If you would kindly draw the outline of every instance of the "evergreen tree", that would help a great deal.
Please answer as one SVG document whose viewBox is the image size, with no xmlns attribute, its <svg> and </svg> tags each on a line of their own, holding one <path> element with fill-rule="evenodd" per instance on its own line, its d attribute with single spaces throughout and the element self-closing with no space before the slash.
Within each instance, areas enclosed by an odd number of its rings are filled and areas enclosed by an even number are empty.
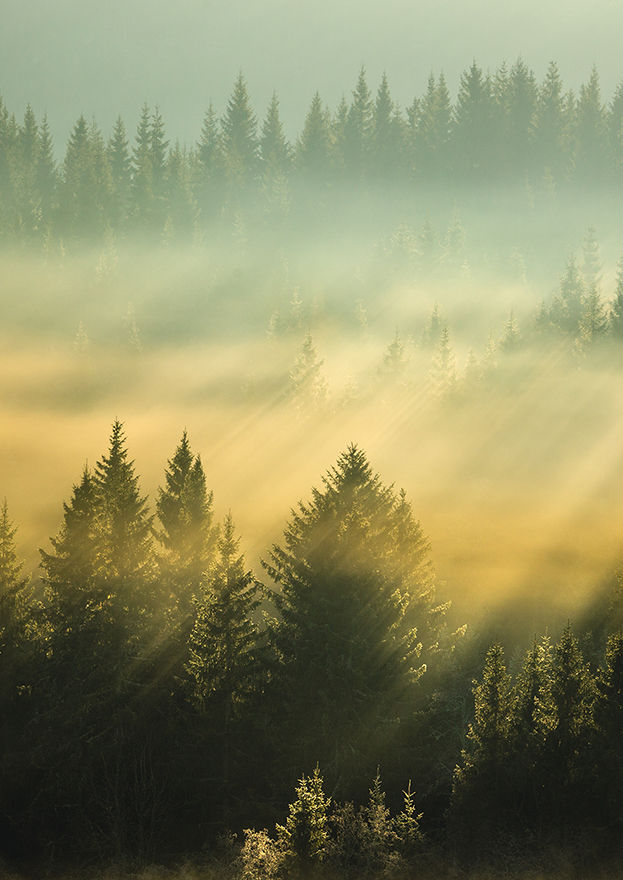
<svg viewBox="0 0 623 880">
<path fill-rule="evenodd" d="M 420 104 L 415 147 L 417 173 L 425 179 L 433 181 L 441 179 L 448 169 L 452 115 L 452 110 L 449 93 L 442 72 L 437 83 L 432 71 L 428 80 L 427 90 Z"/>
<path fill-rule="evenodd" d="M 273 690 L 275 710 L 282 714 L 280 748 L 295 751 L 297 764 L 320 759 L 336 785 L 346 789 L 354 773 L 360 771 L 384 737 L 386 720 L 400 714 L 411 685 L 424 670 L 418 666 L 420 628 L 426 635 L 423 651 L 427 654 L 438 639 L 439 609 L 435 609 L 429 546 L 404 497 L 383 486 L 361 450 L 351 445 L 324 479 L 323 490 L 313 489 L 311 502 L 300 502 L 284 532 L 285 546 L 274 545 L 264 567 L 280 589 L 272 595 L 280 617 L 269 621 L 268 640 L 274 655 Z"/>
<path fill-rule="evenodd" d="M 560 278 L 558 291 L 553 299 L 552 306 L 549 312 L 549 319 L 552 326 L 561 332 L 573 335 L 577 335 L 582 314 L 582 306 L 585 289 L 583 279 L 572 253 L 567 262 L 565 272 Z"/>
<path fill-rule="evenodd" d="M 601 283 L 603 264 L 600 259 L 600 252 L 595 227 L 590 223 L 583 241 L 582 250 L 582 260 L 581 269 L 584 280 L 587 286 L 594 284 L 599 288 Z"/>
<path fill-rule="evenodd" d="M 127 137 L 124 124 L 120 115 L 116 121 L 107 149 L 114 190 L 113 207 L 111 219 L 114 228 L 118 229 L 125 225 L 129 211 L 131 182 L 131 162 Z"/>
<path fill-rule="evenodd" d="M 132 212 L 138 224 L 144 228 L 150 225 L 153 221 L 155 208 L 154 199 L 154 172 L 151 151 L 151 114 L 146 102 L 143 106 L 135 140 L 132 159 Z"/>
<path fill-rule="evenodd" d="M 224 171 L 221 153 L 221 140 L 217 116 L 211 101 L 204 117 L 200 141 L 197 145 L 193 158 L 193 194 L 204 222 L 208 222 L 219 216 L 223 197 Z"/>
<path fill-rule="evenodd" d="M 361 179 L 366 176 L 369 169 L 373 129 L 373 104 L 370 92 L 366 83 L 365 70 L 363 65 L 360 70 L 356 86 L 353 92 L 353 100 L 349 108 L 345 127 L 344 150 L 344 159 L 346 172 L 355 179 Z"/>
<path fill-rule="evenodd" d="M 604 337 L 608 329 L 608 317 L 605 306 L 602 301 L 597 282 L 592 282 L 589 286 L 583 301 L 583 306 L 579 326 L 579 342 L 582 348 L 587 347 Z"/>
<path fill-rule="evenodd" d="M 100 134 L 94 126 L 90 130 L 85 119 L 81 114 L 69 139 L 63 167 L 62 181 L 59 190 L 59 208 L 61 228 L 64 233 L 71 236 L 102 235 L 108 222 L 112 181 Z"/>
<path fill-rule="evenodd" d="M 440 260 L 441 254 L 441 250 L 435 227 L 432 224 L 428 216 L 418 231 L 416 237 L 416 242 L 417 260 L 419 271 L 426 275 L 432 272 L 437 266 Z"/>
<path fill-rule="evenodd" d="M 157 103 L 150 120 L 149 141 L 149 150 L 151 159 L 152 177 L 152 188 L 157 204 L 162 205 L 165 195 L 165 184 L 167 157 L 167 150 L 170 143 L 166 140 L 164 123 Z M 164 210 L 160 207 L 160 213 Z"/>
<path fill-rule="evenodd" d="M 288 394 L 295 407 L 299 413 L 309 406 L 316 407 L 322 406 L 326 401 L 328 392 L 326 380 L 321 370 L 325 359 L 318 360 L 317 351 L 310 333 L 307 333 L 295 360 L 293 368 L 290 372 L 290 378 Z"/>
<path fill-rule="evenodd" d="M 186 151 L 181 148 L 178 140 L 173 148 L 169 153 L 166 164 L 164 186 L 164 201 L 166 206 L 167 218 L 171 225 L 174 235 L 182 237 L 189 237 L 194 228 L 198 218 L 197 206 L 192 194 L 191 183 L 191 175 L 188 158 Z"/>
<path fill-rule="evenodd" d="M 313 98 L 305 120 L 303 129 L 298 142 L 296 152 L 296 165 L 307 177 L 326 182 L 330 176 L 331 165 L 332 143 L 331 131 L 329 123 L 328 113 L 323 107 L 320 95 L 317 91 Z"/>
<path fill-rule="evenodd" d="M 37 186 L 40 198 L 42 228 L 46 228 L 52 221 L 56 204 L 57 191 L 59 180 L 58 171 L 54 154 L 53 143 L 46 114 L 44 115 L 39 131 L 39 144 L 37 174 Z"/>
<path fill-rule="evenodd" d="M 275 92 L 271 99 L 263 125 L 259 145 L 262 168 L 264 176 L 270 177 L 279 174 L 286 174 L 289 168 L 290 149 L 284 133 L 279 113 L 279 102 Z"/>
<path fill-rule="evenodd" d="M 609 108 L 607 114 L 608 144 L 609 157 L 611 165 L 611 170 L 613 178 L 616 182 L 620 183 L 623 175 L 623 81 L 618 84 Z"/>
<path fill-rule="evenodd" d="M 133 632 L 147 623 L 146 617 L 152 609 L 151 605 L 155 586 L 155 560 L 152 538 L 152 515 L 148 512 L 148 499 L 140 494 L 138 477 L 134 471 L 133 461 L 129 461 L 122 424 L 118 420 L 113 423 L 109 451 L 96 463 L 93 478 L 97 499 L 97 532 L 99 541 L 98 576 L 107 582 L 108 589 L 128 617 L 128 625 Z"/>
<path fill-rule="evenodd" d="M 520 57 L 511 68 L 508 83 L 508 116 L 506 128 L 505 161 L 507 166 L 505 170 L 515 180 L 523 178 L 530 169 L 533 138 L 533 127 L 537 106 L 537 88 L 534 75 Z"/>
<path fill-rule="evenodd" d="M 615 292 L 615 296 L 610 308 L 609 319 L 609 326 L 611 335 L 616 339 L 623 339 L 623 256 L 617 264 L 617 268 Z"/>
<path fill-rule="evenodd" d="M 234 193 L 238 194 L 257 179 L 259 168 L 259 143 L 257 135 L 257 120 L 252 110 L 244 78 L 241 72 L 237 78 L 224 116 L 221 121 L 222 160 L 231 198 Z"/>
<path fill-rule="evenodd" d="M 244 742 L 248 736 L 249 724 L 248 706 L 258 678 L 259 671 L 257 649 L 258 631 L 252 617 L 261 602 L 258 596 L 258 583 L 250 571 L 245 571 L 244 556 L 239 554 L 239 539 L 235 537 L 235 526 L 230 512 L 225 518 L 218 542 L 218 556 L 205 582 L 202 594 L 196 601 L 194 625 L 189 640 L 189 656 L 187 667 L 191 700 L 202 717 L 206 719 L 208 732 L 217 740 L 221 763 L 219 786 L 222 806 L 227 813 L 230 806 L 230 789 L 238 790 L 241 779 L 239 765 L 250 744 Z"/>
<path fill-rule="evenodd" d="M 561 78 L 556 64 L 551 61 L 544 81 L 538 91 L 534 127 L 534 144 L 535 164 L 541 176 L 550 173 L 555 181 L 560 182 L 567 172 L 567 160 L 564 149 L 564 107 Z"/>
<path fill-rule="evenodd" d="M 155 534 L 165 551 L 160 561 L 165 579 L 172 593 L 172 597 L 183 619 L 191 613 L 191 600 L 199 595 L 213 563 L 218 530 L 213 527 L 213 493 L 207 491 L 205 475 L 200 457 L 192 454 L 185 430 L 165 473 L 165 487 L 158 490 L 156 502 L 156 513 L 162 529 Z"/>
<path fill-rule="evenodd" d="M 583 812 L 582 793 L 590 790 L 591 767 L 588 758 L 594 726 L 593 718 L 596 693 L 596 684 L 588 665 L 584 660 L 577 640 L 568 624 L 554 650 L 550 675 L 540 709 L 541 721 L 544 737 L 543 766 L 544 788 L 549 800 L 548 807 L 555 825 L 559 823 L 563 829 L 568 826 L 569 821 L 581 821 Z"/>
<path fill-rule="evenodd" d="M 328 829 L 328 811 L 331 801 L 323 792 L 323 781 L 317 765 L 313 775 L 307 779 L 303 774 L 296 789 L 297 798 L 295 802 L 290 804 L 285 826 L 277 825 L 277 832 L 285 847 L 288 860 L 295 868 L 305 871 L 315 868 L 323 861 L 329 836 Z"/>
<path fill-rule="evenodd" d="M 396 126 L 394 122 L 394 105 L 390 95 L 386 74 L 384 73 L 377 93 L 372 116 L 370 146 L 370 167 L 373 175 L 382 180 L 386 180 L 396 173 L 399 157 L 399 145 L 395 141 Z"/>
<path fill-rule="evenodd" d="M 508 320 L 504 327 L 502 339 L 500 341 L 499 346 L 501 350 L 509 352 L 516 351 L 521 345 L 521 334 L 514 315 L 514 309 L 511 307 Z"/>
<path fill-rule="evenodd" d="M 452 272 L 458 272 L 462 268 L 465 258 L 465 244 L 466 232 L 460 221 L 460 216 L 457 208 L 455 207 L 452 214 L 451 221 L 446 232 L 444 243 L 443 260 L 444 265 Z"/>
<path fill-rule="evenodd" d="M 597 69 L 593 67 L 588 83 L 581 86 L 579 98 L 577 105 L 575 148 L 575 163 L 574 176 L 576 181 L 582 183 L 594 183 L 602 179 L 609 164 L 608 159 L 607 124 L 605 108 L 602 102 Z"/>
<path fill-rule="evenodd" d="M 469 70 L 461 74 L 461 83 L 454 112 L 453 133 L 453 155 L 455 172 L 460 180 L 470 181 L 487 179 L 491 165 L 492 124 L 493 108 L 490 79 L 484 75 L 474 60 Z"/>
<path fill-rule="evenodd" d="M 17 686 L 24 683 L 26 659 L 33 621 L 30 606 L 32 590 L 29 577 L 22 577 L 23 562 L 18 560 L 15 539 L 16 529 L 9 517 L 7 502 L 5 498 L 0 513 L 0 701 L 3 717 L 9 712 L 17 697 Z"/>
</svg>

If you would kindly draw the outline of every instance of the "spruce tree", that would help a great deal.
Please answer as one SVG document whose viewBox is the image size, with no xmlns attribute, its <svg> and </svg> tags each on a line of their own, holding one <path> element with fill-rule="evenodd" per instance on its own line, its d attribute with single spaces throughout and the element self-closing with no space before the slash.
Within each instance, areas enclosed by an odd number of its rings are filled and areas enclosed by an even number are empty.
<svg viewBox="0 0 623 880">
<path fill-rule="evenodd" d="M 129 211 L 131 180 L 131 162 L 127 137 L 124 124 L 120 115 L 116 120 L 112 135 L 108 143 L 107 150 L 114 190 L 114 195 L 112 217 L 113 228 L 119 229 L 125 225 Z"/>
<path fill-rule="evenodd" d="M 221 120 L 222 161 L 231 197 L 234 193 L 238 194 L 257 179 L 259 168 L 259 142 L 257 134 L 257 120 L 252 110 L 245 80 L 241 72 L 237 78 L 224 116 Z"/>
<path fill-rule="evenodd" d="M 367 760 L 378 760 L 378 750 L 384 738 L 386 719 L 395 718 L 408 703 L 412 685 L 422 673 L 420 631 L 426 634 L 423 651 L 426 656 L 437 639 L 441 622 L 435 609 L 429 546 L 404 497 L 382 483 L 370 466 L 363 451 L 352 444 L 323 479 L 323 489 L 313 489 L 311 502 L 300 502 L 284 532 L 284 546 L 275 544 L 264 567 L 279 589 L 271 595 L 279 616 L 268 622 L 268 642 L 273 654 L 272 707 L 280 721 L 280 748 L 292 753 L 296 764 L 321 761 L 335 784 L 345 790 Z"/>
<path fill-rule="evenodd" d="M 361 179 L 369 172 L 373 127 L 373 104 L 370 92 L 367 85 L 364 66 L 360 70 L 356 86 L 353 92 L 353 100 L 349 108 L 345 126 L 344 157 L 346 173 L 354 179 Z"/>
<path fill-rule="evenodd" d="M 511 307 L 508 320 L 503 329 L 503 335 L 498 347 L 503 351 L 512 352 L 518 350 L 521 345 L 521 334 L 514 315 L 514 309 Z"/>
<path fill-rule="evenodd" d="M 558 184 L 563 179 L 567 170 L 566 157 L 563 149 L 564 141 L 564 113 L 562 83 L 556 62 L 550 62 L 546 76 L 538 91 L 534 122 L 534 149 L 535 165 L 542 179 L 548 172 Z"/>
<path fill-rule="evenodd" d="M 185 430 L 165 473 L 165 486 L 157 491 L 156 512 L 161 528 L 155 535 L 165 551 L 160 558 L 163 574 L 178 612 L 184 618 L 191 614 L 192 600 L 200 595 L 213 562 L 218 531 L 213 525 L 213 493 L 207 491 L 205 474 L 200 456 L 195 456 L 191 450 Z"/>
<path fill-rule="evenodd" d="M 614 298 L 610 308 L 609 319 L 609 326 L 612 337 L 618 340 L 623 339 L 623 256 L 617 264 L 617 268 L 615 292 Z"/>
<path fill-rule="evenodd" d="M 218 542 L 218 554 L 195 604 L 194 624 L 189 639 L 189 652 L 187 665 L 189 698 L 205 724 L 203 735 L 216 740 L 216 753 L 220 759 L 220 769 L 217 773 L 220 804 L 227 815 L 231 802 L 231 790 L 238 790 L 248 768 L 249 741 L 250 706 L 254 704 L 254 695 L 258 682 L 260 670 L 258 654 L 258 629 L 253 617 L 260 603 L 258 582 L 250 571 L 245 569 L 244 555 L 239 553 L 240 539 L 236 538 L 233 518 L 230 513 L 225 517 Z"/>
<path fill-rule="evenodd" d="M 609 162 L 606 112 L 602 100 L 597 69 L 593 67 L 588 83 L 581 86 L 576 113 L 575 144 L 575 159 L 574 177 L 577 183 L 594 183 L 604 179 Z"/>
<path fill-rule="evenodd" d="M 144 228 L 149 226 L 153 221 L 155 206 L 154 183 L 154 173 L 151 149 L 151 114 L 148 106 L 145 102 L 142 109 L 132 154 L 132 182 L 131 195 L 132 213 L 137 223 Z"/>
<path fill-rule="evenodd" d="M 468 182 L 487 179 L 491 166 L 493 105 L 491 91 L 491 82 L 474 61 L 469 70 L 461 74 L 461 83 L 454 112 L 453 133 L 453 160 L 455 173 L 459 179 Z"/>
<path fill-rule="evenodd" d="M 323 183 L 329 180 L 331 168 L 332 138 L 327 111 L 323 107 L 320 95 L 317 91 L 313 97 L 310 107 L 306 116 L 302 132 L 297 145 L 295 157 L 296 166 L 307 177 Z"/>
</svg>

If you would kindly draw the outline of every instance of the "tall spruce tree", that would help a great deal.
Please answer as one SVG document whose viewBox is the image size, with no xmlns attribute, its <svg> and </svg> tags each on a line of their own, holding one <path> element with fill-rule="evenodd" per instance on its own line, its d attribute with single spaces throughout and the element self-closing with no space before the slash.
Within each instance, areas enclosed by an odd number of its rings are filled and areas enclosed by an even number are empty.
<svg viewBox="0 0 623 880">
<path fill-rule="evenodd" d="M 272 595 L 279 616 L 268 622 L 268 642 L 273 653 L 272 706 L 280 720 L 279 748 L 289 751 L 296 767 L 321 761 L 334 785 L 347 792 L 354 775 L 361 772 L 369 761 L 378 760 L 380 744 L 388 733 L 387 721 L 408 710 L 411 686 L 422 673 L 419 636 L 425 633 L 423 653 L 428 657 L 440 622 L 434 603 L 430 547 L 405 498 L 382 484 L 370 466 L 363 451 L 352 444 L 323 479 L 323 489 L 313 489 L 311 502 L 300 502 L 284 532 L 284 546 L 274 545 L 264 568 L 279 588 Z"/>
<path fill-rule="evenodd" d="M 257 132 L 257 120 L 252 110 L 245 80 L 241 72 L 239 73 L 226 109 L 226 113 L 221 120 L 222 159 L 229 190 L 230 198 L 238 195 L 257 180 L 259 169 L 259 142 Z"/>
<path fill-rule="evenodd" d="M 213 526 L 213 493 L 207 491 L 206 480 L 201 458 L 192 453 L 185 430 L 165 473 L 165 486 L 157 491 L 156 512 L 161 528 L 156 535 L 164 550 L 160 560 L 171 601 L 182 618 L 188 617 L 192 609 L 192 600 L 199 596 L 213 563 L 218 530 Z"/>
<path fill-rule="evenodd" d="M 345 128 L 344 147 L 344 161 L 347 174 L 355 179 L 361 179 L 365 176 L 369 169 L 373 130 L 373 104 L 370 92 L 366 82 L 365 69 L 363 65 L 360 70 L 356 86 L 353 92 L 353 99 L 348 111 Z"/>
</svg>

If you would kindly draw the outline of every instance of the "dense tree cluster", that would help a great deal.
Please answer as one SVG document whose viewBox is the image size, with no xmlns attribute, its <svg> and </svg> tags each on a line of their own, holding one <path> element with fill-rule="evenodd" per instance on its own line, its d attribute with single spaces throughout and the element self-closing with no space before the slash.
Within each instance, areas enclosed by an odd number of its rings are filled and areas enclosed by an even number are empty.
<svg viewBox="0 0 623 880">
<path fill-rule="evenodd" d="M 54 849 L 118 858 L 153 859 L 160 852 L 198 848 L 223 828 L 240 828 L 267 817 L 277 819 L 295 780 L 320 762 L 333 792 L 353 797 L 390 747 L 396 731 L 413 713 L 424 659 L 433 666 L 442 664 L 444 608 L 435 604 L 430 547 L 403 494 L 381 484 L 362 451 L 351 445 L 307 504 L 301 503 L 285 533 L 285 547 L 274 546 L 265 567 L 275 585 L 271 590 L 246 568 L 231 514 L 215 524 L 201 459 L 192 453 L 186 433 L 168 464 L 152 515 L 127 452 L 122 424 L 114 422 L 108 451 L 92 469 L 85 468 L 63 510 L 63 522 L 48 551 L 41 550 L 42 588 L 22 577 L 6 502 L 0 520 L 0 660 L 2 675 L 1 851 L 8 856 Z"/>
<path fill-rule="evenodd" d="M 542 844 L 563 843 L 579 833 L 597 830 L 609 847 L 621 834 L 623 762 L 621 745 L 623 637 L 617 629 L 620 588 L 602 630 L 605 658 L 599 659 L 600 633 L 584 640 L 590 652 L 586 660 L 569 625 L 556 643 L 536 639 L 512 680 L 499 643 L 488 650 L 481 678 L 473 686 L 473 718 L 469 725 L 470 680 L 482 658 L 481 648 L 446 630 L 446 607 L 435 603 L 431 548 L 404 494 L 382 484 L 359 447 L 348 446 L 307 502 L 300 502 L 263 564 L 272 586 L 261 582 L 245 565 L 231 512 L 217 524 L 200 457 L 192 453 L 186 431 L 168 463 L 152 514 L 128 455 L 122 424 L 114 422 L 108 452 L 76 483 L 50 550 L 41 551 L 42 585 L 22 576 L 6 501 L 0 516 L 0 692 L 2 710 L 0 858 L 108 859 L 143 863 L 217 846 L 233 830 L 241 841 L 236 857 L 242 876 L 281 876 L 322 866 L 346 876 L 408 870 L 436 839 L 457 852 L 485 851 L 501 832 Z M 393 794 L 386 806 L 378 765 Z M 276 833 L 247 830 L 273 825 Z M 297 780 L 296 799 L 287 806 Z"/>
<path fill-rule="evenodd" d="M 556 64 L 552 62 L 541 84 L 520 57 L 509 69 L 505 63 L 493 74 L 486 73 L 474 62 L 461 76 L 456 103 L 452 103 L 444 75 L 430 75 L 425 93 L 403 111 L 392 98 L 385 74 L 374 95 L 362 67 L 349 103 L 344 97 L 335 111 L 328 109 L 317 92 L 313 97 L 301 131 L 293 144 L 287 141 L 280 116 L 278 97 L 274 94 L 261 124 L 254 112 L 242 73 L 238 76 L 224 114 L 220 118 L 210 103 L 198 142 L 188 147 L 168 141 L 159 107 L 143 106 L 133 144 L 120 117 L 106 142 L 96 123 L 80 116 L 70 134 L 62 162 L 56 163 L 47 118 L 38 123 L 30 106 L 20 124 L 0 99 L 0 231 L 4 240 L 66 241 L 102 238 L 108 229 L 121 236 L 131 232 L 170 239 L 191 238 L 223 221 L 241 225 L 241 210 L 251 211 L 255 222 L 282 223 L 292 211 L 317 211 L 344 187 L 375 187 L 386 184 L 507 186 L 524 185 L 547 192 L 570 186 L 619 186 L 623 180 L 623 82 L 608 103 L 602 97 L 596 68 L 577 95 L 564 89 Z"/>
</svg>

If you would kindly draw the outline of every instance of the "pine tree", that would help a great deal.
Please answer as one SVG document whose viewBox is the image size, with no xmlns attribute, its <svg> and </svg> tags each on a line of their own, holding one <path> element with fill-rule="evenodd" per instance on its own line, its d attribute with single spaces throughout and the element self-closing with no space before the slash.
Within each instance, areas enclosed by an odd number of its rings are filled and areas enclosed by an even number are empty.
<svg viewBox="0 0 623 880">
<path fill-rule="evenodd" d="M 96 130 L 90 130 L 82 114 L 75 125 L 68 142 L 63 168 L 62 180 L 59 190 L 59 218 L 62 230 L 67 236 L 101 235 L 106 227 L 111 180 L 109 168 L 105 162 Z"/>
<path fill-rule="evenodd" d="M 597 71 L 594 66 L 588 83 L 581 86 L 577 109 L 575 136 L 575 161 L 574 178 L 578 183 L 593 183 L 603 179 L 608 163 L 607 125 L 605 110 L 602 100 Z"/>
<path fill-rule="evenodd" d="M 160 205 L 159 214 L 163 213 L 162 203 L 165 196 L 165 185 L 167 150 L 169 143 L 166 139 L 164 123 L 157 103 L 151 116 L 149 134 L 149 150 L 151 159 L 152 179 L 152 187 L 156 203 Z"/>
<path fill-rule="evenodd" d="M 197 711 L 206 720 L 209 732 L 216 738 L 221 759 L 219 786 L 224 812 L 229 809 L 230 789 L 239 787 L 231 781 L 240 772 L 236 766 L 247 749 L 245 742 L 249 729 L 248 707 L 258 680 L 258 631 L 253 616 L 260 603 L 258 582 L 250 571 L 245 570 L 244 555 L 239 554 L 239 540 L 236 536 L 233 519 L 230 512 L 225 518 L 218 542 L 218 555 L 206 581 L 201 595 L 196 600 L 194 625 L 189 638 L 189 659 L 186 667 L 189 677 L 189 696 Z"/>
<path fill-rule="evenodd" d="M 276 93 L 273 93 L 262 128 L 259 146 L 263 175 L 269 177 L 279 174 L 285 174 L 289 171 L 290 149 L 284 133 L 279 113 L 279 103 Z"/>
<path fill-rule="evenodd" d="M 446 232 L 444 241 L 443 258 L 444 265 L 452 272 L 457 272 L 463 267 L 465 256 L 465 244 L 466 232 L 461 223 L 458 209 L 455 207 L 452 214 L 451 221 Z"/>
<path fill-rule="evenodd" d="M 470 725 L 468 734 L 469 746 L 462 754 L 462 765 L 455 769 L 452 799 L 453 818 L 464 826 L 464 831 L 482 824 L 505 825 L 509 820 L 508 812 L 512 802 L 509 797 L 508 784 L 510 775 L 512 714 L 515 697 L 510 677 L 507 671 L 502 647 L 497 643 L 488 650 L 481 682 L 474 682 L 474 723 Z"/>
<path fill-rule="evenodd" d="M 537 87 L 533 72 L 528 68 L 520 57 L 511 68 L 508 83 L 508 117 L 506 129 L 506 154 L 507 172 L 515 179 L 522 179 L 531 168 L 531 158 L 533 138 L 533 127 L 537 104 Z"/>
<path fill-rule="evenodd" d="M 590 224 L 584 237 L 582 248 L 582 258 L 581 271 L 585 282 L 588 287 L 594 284 L 599 288 L 601 283 L 603 264 L 600 259 L 600 251 L 595 228 L 592 224 Z"/>
<path fill-rule="evenodd" d="M 423 330 L 420 343 L 421 347 L 425 349 L 430 349 L 436 347 L 442 334 L 445 324 L 441 311 L 436 301 L 430 316 L 428 325 Z"/>
<path fill-rule="evenodd" d="M 329 179 L 331 168 L 332 138 L 327 111 L 323 107 L 320 95 L 317 91 L 313 97 L 311 104 L 305 119 L 304 126 L 297 145 L 295 159 L 297 168 L 307 176 L 325 182 Z"/>
<path fill-rule="evenodd" d="M 461 74 L 461 83 L 454 112 L 453 133 L 453 156 L 455 172 L 459 179 L 467 181 L 487 179 L 491 163 L 492 123 L 493 107 L 490 81 L 474 61 L 469 70 Z"/>
<path fill-rule="evenodd" d="M 231 196 L 234 193 L 239 193 L 256 180 L 259 170 L 259 143 L 257 135 L 257 120 L 252 110 L 244 78 L 241 72 L 237 78 L 224 116 L 221 120 L 222 161 Z"/>
<path fill-rule="evenodd" d="M 155 534 L 165 551 L 160 560 L 165 579 L 172 593 L 172 597 L 182 618 L 187 617 L 191 611 L 191 600 L 199 595 L 213 563 L 218 531 L 213 525 L 213 493 L 207 491 L 205 475 L 200 457 L 192 453 L 185 430 L 165 473 L 165 487 L 158 490 L 156 502 L 156 513 L 162 529 Z"/>
<path fill-rule="evenodd" d="M 508 320 L 504 327 L 502 339 L 500 340 L 499 347 L 502 351 L 512 352 L 518 350 L 521 345 L 521 334 L 514 315 L 514 309 L 511 307 Z"/>
<path fill-rule="evenodd" d="M 577 819 L 582 816 L 583 806 L 580 799 L 588 778 L 593 774 L 587 758 L 594 727 L 593 717 L 596 694 L 596 684 L 588 664 L 584 660 L 577 640 L 568 624 L 554 650 L 550 676 L 540 711 L 544 730 L 543 775 L 552 810 L 555 805 L 560 814 L 554 818 L 564 826 L 577 810 Z"/>
<path fill-rule="evenodd" d="M 353 93 L 353 100 L 349 108 L 345 126 L 344 153 L 345 168 L 347 173 L 355 179 L 361 179 L 366 176 L 369 169 L 373 127 L 373 102 L 366 82 L 365 69 L 362 65 L 360 70 L 357 83 Z"/>
<path fill-rule="evenodd" d="M 588 347 L 604 336 L 608 329 L 608 317 L 605 306 L 602 301 L 597 282 L 592 282 L 589 286 L 583 301 L 582 313 L 579 324 L 579 341 L 582 348 Z"/>
<path fill-rule="evenodd" d="M 297 870 L 308 871 L 316 867 L 323 861 L 329 836 L 328 827 L 328 809 L 332 799 L 324 796 L 323 780 L 317 765 L 313 775 L 307 779 L 303 774 L 296 789 L 297 800 L 290 804 L 285 826 L 277 825 L 277 832 L 286 850 L 288 860 Z"/>
<path fill-rule="evenodd" d="M 390 344 L 383 355 L 382 374 L 389 376 L 400 377 L 404 372 L 408 364 L 408 359 L 404 343 L 401 339 L 397 328 L 394 339 Z"/>
<path fill-rule="evenodd" d="M 421 102 L 415 137 L 415 157 L 417 174 L 427 180 L 440 180 L 448 169 L 452 111 L 449 93 L 442 72 L 437 83 L 432 71 L 428 80 L 427 90 Z"/>
<path fill-rule="evenodd" d="M 108 582 L 110 590 L 130 613 L 142 617 L 149 608 L 154 587 L 155 563 L 152 538 L 152 526 L 153 516 L 148 512 L 148 499 L 140 494 L 139 479 L 134 470 L 134 464 L 128 457 L 122 423 L 117 420 L 113 423 L 110 439 L 109 452 L 96 463 L 93 478 L 97 499 L 97 531 L 100 544 L 98 567 L 98 574 Z"/>
<path fill-rule="evenodd" d="M 289 398 L 299 413 L 307 407 L 321 407 L 326 401 L 328 392 L 326 380 L 321 370 L 325 359 L 318 360 L 317 351 L 310 333 L 307 333 L 295 360 L 293 368 L 290 372 L 290 379 L 288 391 Z"/>
<path fill-rule="evenodd" d="M 582 311 L 582 306 L 585 289 L 583 278 L 572 253 L 567 262 L 564 274 L 560 276 L 559 289 L 554 297 L 549 314 L 549 319 L 552 326 L 560 331 L 574 336 L 578 334 Z"/>
<path fill-rule="evenodd" d="M 40 198 L 42 228 L 46 228 L 52 221 L 56 203 L 57 190 L 59 181 L 51 134 L 46 114 L 44 115 L 39 131 L 39 144 L 37 174 L 37 186 Z"/>
<path fill-rule="evenodd" d="M 170 221 L 174 232 L 176 236 L 189 238 L 194 228 L 198 218 L 198 209 L 191 190 L 191 177 L 188 156 L 177 140 L 173 149 L 169 153 L 166 163 L 164 185 L 164 203 L 166 207 L 167 217 Z"/>
<path fill-rule="evenodd" d="M 611 335 L 616 339 L 623 339 L 623 256 L 617 264 L 615 295 L 610 308 L 609 319 L 609 326 Z"/>
<path fill-rule="evenodd" d="M 440 260 L 441 254 L 441 250 L 436 231 L 428 216 L 417 233 L 416 238 L 416 243 L 417 259 L 419 271 L 426 275 L 434 271 Z"/>
<path fill-rule="evenodd" d="M 273 690 L 275 711 L 284 714 L 280 748 L 297 751 L 299 761 L 321 760 L 336 784 L 346 787 L 352 774 L 383 737 L 384 719 L 395 717 L 412 684 L 424 670 L 419 665 L 419 629 L 426 633 L 425 654 L 437 640 L 440 622 L 434 603 L 429 545 L 403 496 L 384 486 L 373 472 L 363 452 L 353 445 L 339 458 L 335 467 L 323 478 L 324 488 L 312 490 L 312 501 L 300 502 L 284 532 L 284 546 L 274 545 L 264 567 L 279 589 L 272 597 L 280 617 L 269 621 L 268 640 L 274 654 Z"/>
<path fill-rule="evenodd" d="M 124 124 L 120 115 L 116 121 L 107 149 L 114 190 L 114 199 L 111 221 L 115 229 L 121 228 L 126 224 L 130 202 L 131 178 L 131 162 L 127 137 Z"/>
<path fill-rule="evenodd" d="M 623 81 L 618 84 L 607 112 L 608 146 L 612 177 L 616 182 L 620 184 L 623 174 Z"/>
<path fill-rule="evenodd" d="M 135 140 L 132 158 L 132 187 L 131 191 L 132 203 L 132 212 L 138 224 L 144 228 L 150 225 L 153 221 L 155 208 L 154 185 L 154 172 L 151 151 L 151 114 L 146 102 L 143 106 Z"/>
<path fill-rule="evenodd" d="M 378 89 L 373 109 L 371 128 L 370 147 L 370 168 L 373 175 L 382 180 L 386 180 L 396 173 L 399 149 L 394 140 L 395 127 L 393 123 L 394 105 L 390 95 L 386 74 L 384 73 Z"/>
<path fill-rule="evenodd" d="M 562 84 L 557 65 L 551 61 L 544 81 L 539 88 L 536 107 L 534 126 L 534 142 L 535 164 L 541 176 L 550 173 L 556 182 L 561 182 L 567 171 L 567 157 L 564 150 L 564 107 L 562 89 Z"/>
<path fill-rule="evenodd" d="M 25 673 L 24 661 L 28 653 L 28 644 L 31 635 L 32 619 L 30 604 L 32 590 L 29 577 L 22 577 L 23 562 L 18 560 L 15 540 L 16 529 L 9 517 L 7 501 L 5 497 L 0 513 L 0 699 L 3 716 L 10 711 L 10 706 L 17 696 L 17 687 Z"/>
</svg>

